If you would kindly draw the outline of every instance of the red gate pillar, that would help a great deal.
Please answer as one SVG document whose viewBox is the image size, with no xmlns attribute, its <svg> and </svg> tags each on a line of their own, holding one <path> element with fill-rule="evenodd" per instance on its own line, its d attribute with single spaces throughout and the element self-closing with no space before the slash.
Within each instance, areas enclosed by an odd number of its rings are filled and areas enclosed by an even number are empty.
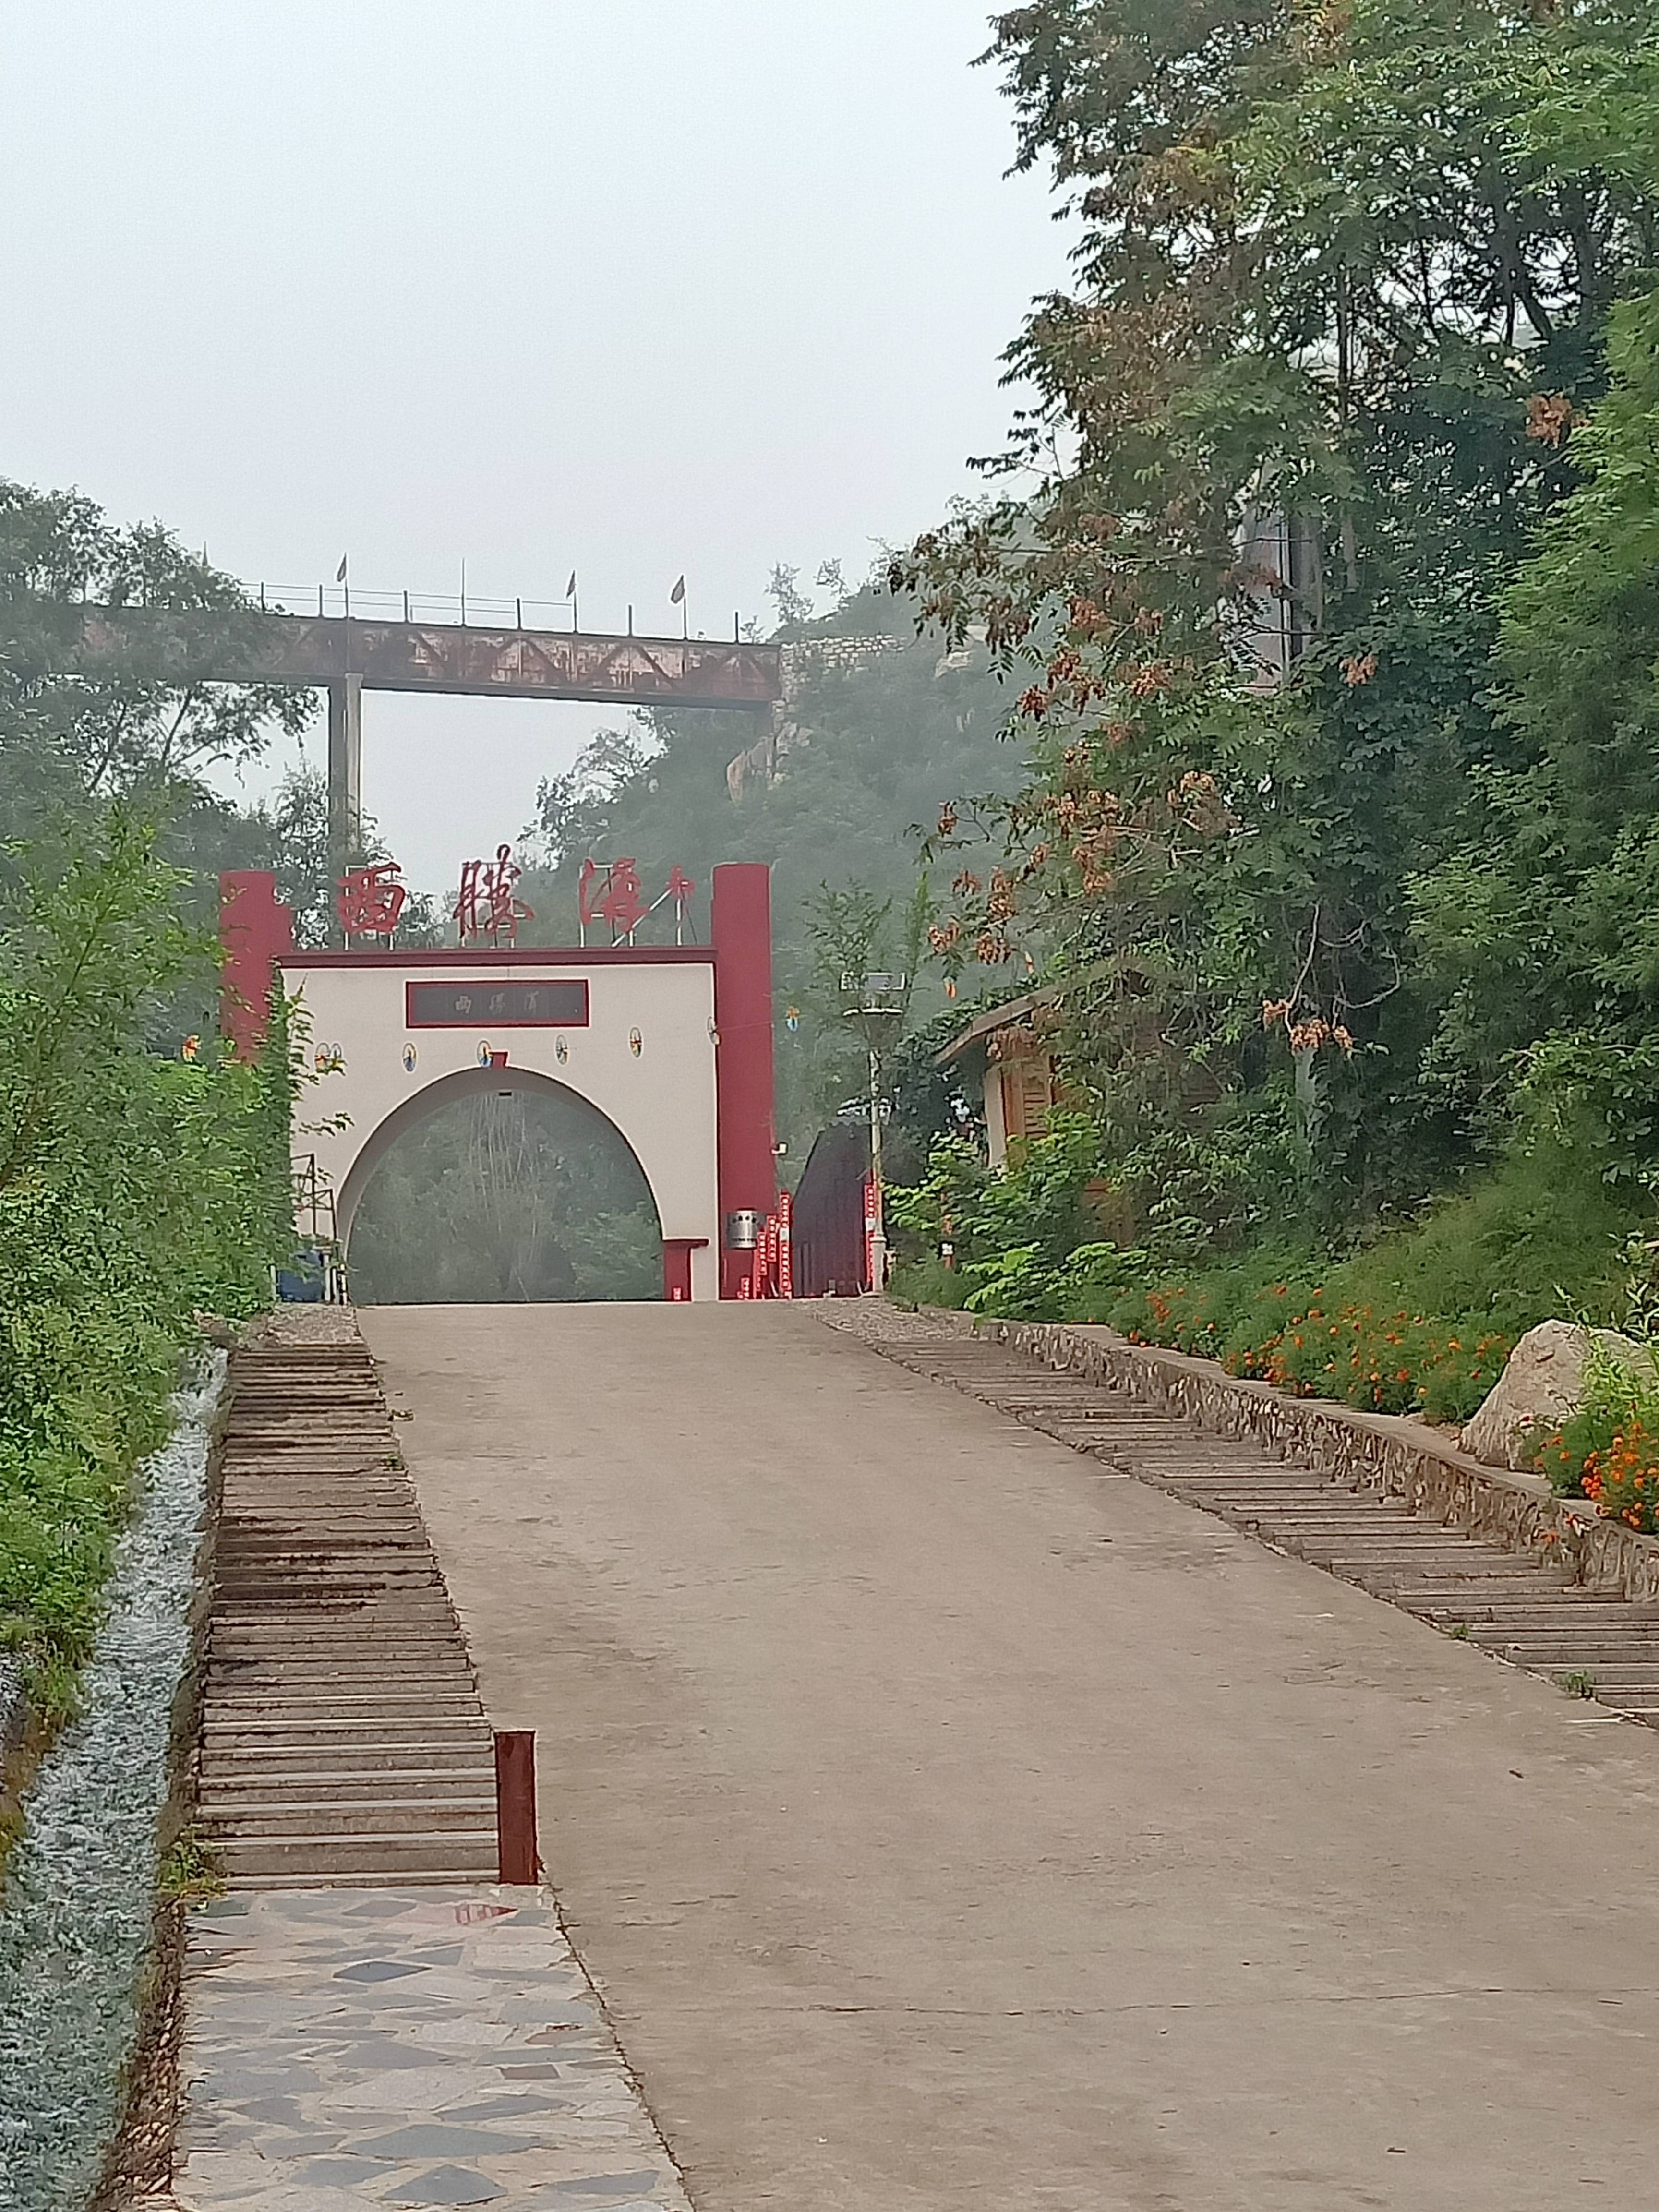
<svg viewBox="0 0 1659 2212">
<path fill-rule="evenodd" d="M 725 1249 L 725 1222 L 732 1212 L 751 1209 L 763 1219 L 774 1211 L 776 1194 L 775 1138 L 769 871 L 765 864 L 720 865 L 713 870 L 712 934 L 714 953 L 715 1023 L 717 1032 L 717 1140 L 719 1203 L 721 1218 L 720 1296 L 737 1298 L 751 1265 L 750 1254 Z"/>
<path fill-rule="evenodd" d="M 664 1240 L 664 1299 L 670 1302 L 689 1302 L 692 1295 L 692 1252 L 705 1248 L 710 1240 L 704 1238 L 679 1238 Z"/>
<path fill-rule="evenodd" d="M 276 877 L 268 871 L 230 871 L 220 874 L 220 934 L 225 954 L 221 972 L 220 1027 L 238 1060 L 253 1060 L 267 1031 L 276 966 L 283 955 L 294 950 L 293 913 L 276 896 Z"/>
</svg>

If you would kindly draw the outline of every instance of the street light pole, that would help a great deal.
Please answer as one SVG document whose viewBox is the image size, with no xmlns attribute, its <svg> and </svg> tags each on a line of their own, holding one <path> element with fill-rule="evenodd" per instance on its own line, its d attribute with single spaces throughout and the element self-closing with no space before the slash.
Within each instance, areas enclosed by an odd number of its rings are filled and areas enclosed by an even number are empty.
<svg viewBox="0 0 1659 2212">
<path fill-rule="evenodd" d="M 843 1017 L 857 1024 L 866 1042 L 869 1070 L 870 1176 L 874 1203 L 874 1217 L 870 1237 L 872 1291 L 884 1291 L 887 1269 L 887 1249 L 883 1214 L 881 1109 L 882 1046 L 902 1030 L 909 981 L 904 973 L 872 970 L 860 974 L 844 972 L 841 979 Z"/>
<path fill-rule="evenodd" d="M 872 1041 L 869 1049 L 870 1158 L 874 1208 L 873 1224 L 871 1241 L 872 1291 L 878 1291 L 885 1288 L 887 1267 L 883 1201 L 883 1164 L 882 1160 L 880 1059 L 878 1046 Z"/>
</svg>

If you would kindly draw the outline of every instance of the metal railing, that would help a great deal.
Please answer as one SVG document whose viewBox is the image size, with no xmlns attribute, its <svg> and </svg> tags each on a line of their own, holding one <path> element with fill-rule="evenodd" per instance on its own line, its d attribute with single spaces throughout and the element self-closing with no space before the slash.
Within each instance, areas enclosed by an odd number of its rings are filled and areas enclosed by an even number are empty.
<svg viewBox="0 0 1659 2212">
<path fill-rule="evenodd" d="M 252 589 L 262 611 L 309 617 L 515 629 L 576 629 L 576 602 L 571 599 L 498 599 L 465 593 L 453 597 L 428 593 L 364 592 L 346 584 L 300 586 L 261 584 Z"/>
</svg>

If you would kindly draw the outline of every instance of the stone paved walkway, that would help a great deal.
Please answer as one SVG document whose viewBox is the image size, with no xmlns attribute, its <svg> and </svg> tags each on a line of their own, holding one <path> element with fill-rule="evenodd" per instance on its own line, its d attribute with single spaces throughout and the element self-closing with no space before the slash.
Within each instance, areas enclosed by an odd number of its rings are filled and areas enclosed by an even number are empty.
<svg viewBox="0 0 1659 2212">
<path fill-rule="evenodd" d="M 173 2202 L 184 2212 L 354 2212 L 366 2205 L 422 2207 L 484 2204 L 503 2212 L 687 2212 L 687 2200 L 589 1984 L 544 1892 L 415 1888 L 249 1893 L 226 1898 L 192 1919 L 185 1983 L 185 2107 Z"/>
</svg>

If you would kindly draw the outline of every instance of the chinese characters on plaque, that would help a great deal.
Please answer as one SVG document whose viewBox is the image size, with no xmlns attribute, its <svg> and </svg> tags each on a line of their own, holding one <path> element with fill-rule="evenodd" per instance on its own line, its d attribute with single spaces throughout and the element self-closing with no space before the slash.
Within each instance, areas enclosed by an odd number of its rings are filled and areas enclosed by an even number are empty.
<svg viewBox="0 0 1659 2212">
<path fill-rule="evenodd" d="M 666 888 L 654 901 L 647 901 L 641 885 L 636 860 L 624 856 L 603 866 L 585 859 L 578 883 L 580 943 L 586 945 L 588 929 L 599 921 L 610 926 L 612 944 L 630 943 L 640 923 L 671 900 L 675 907 L 675 943 L 684 943 L 687 907 L 696 886 L 677 865 L 672 870 Z"/>
<path fill-rule="evenodd" d="M 406 1025 L 409 1029 L 493 1027 L 582 1027 L 588 1024 L 588 985 L 583 978 L 561 978 L 502 984 L 477 981 L 410 981 L 406 986 Z"/>
</svg>

